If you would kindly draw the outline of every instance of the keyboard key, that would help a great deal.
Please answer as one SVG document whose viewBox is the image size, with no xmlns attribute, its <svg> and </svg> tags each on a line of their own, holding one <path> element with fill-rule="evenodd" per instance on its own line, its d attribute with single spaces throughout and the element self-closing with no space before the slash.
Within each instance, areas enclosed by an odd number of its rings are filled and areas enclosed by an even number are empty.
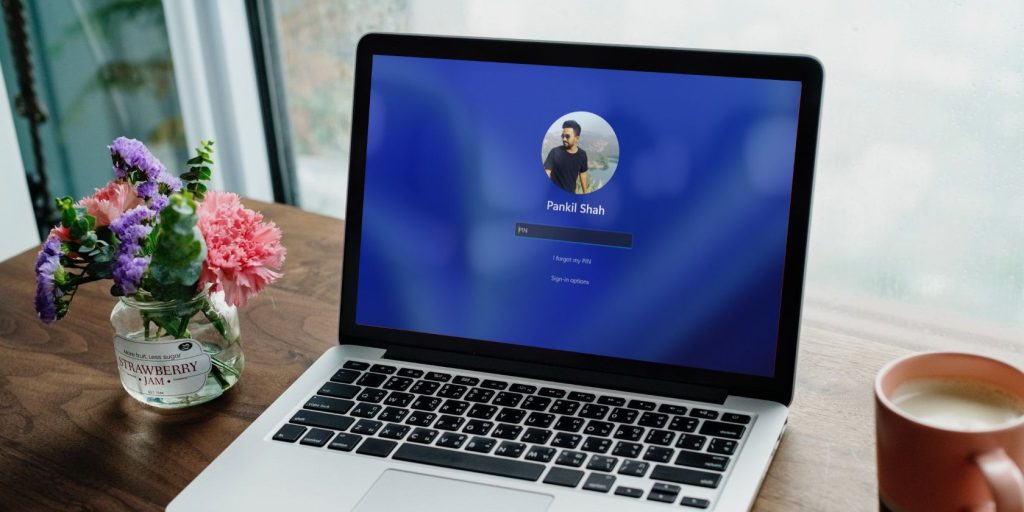
<svg viewBox="0 0 1024 512">
<path fill-rule="evenodd" d="M 740 439 L 745 431 L 746 427 L 741 425 L 712 421 L 705 421 L 701 427 L 700 433 L 711 436 L 735 439 Z"/>
<path fill-rule="evenodd" d="M 617 458 L 598 455 L 591 456 L 591 459 L 587 466 L 587 470 L 592 470 L 606 472 L 612 472 L 612 471 L 619 460 Z"/>
<path fill-rule="evenodd" d="M 536 392 L 537 388 L 536 386 L 521 384 L 512 384 L 509 389 L 511 391 L 516 393 L 525 394 L 532 394 Z"/>
<path fill-rule="evenodd" d="M 639 477 L 643 477 L 651 465 L 647 462 L 632 460 L 625 460 L 623 463 L 618 472 L 620 474 Z"/>
<path fill-rule="evenodd" d="M 352 450 L 363 438 L 362 436 L 346 433 L 339 433 L 331 442 L 328 446 L 329 449 L 343 451 L 347 452 Z"/>
<path fill-rule="evenodd" d="M 664 427 L 668 420 L 668 415 L 664 414 L 649 412 L 644 412 L 640 417 L 637 424 L 640 426 L 658 428 Z"/>
<path fill-rule="evenodd" d="M 620 439 L 632 441 L 638 441 L 643 438 L 645 430 L 643 427 L 639 427 L 623 425 L 616 430 L 614 436 L 616 439 Z"/>
<path fill-rule="evenodd" d="M 626 405 L 626 399 L 619 397 L 605 396 L 601 396 L 597 401 L 598 404 L 606 405 L 610 406 L 619 407 Z"/>
<path fill-rule="evenodd" d="M 544 481 L 544 483 L 568 487 L 572 488 L 576 487 L 584 475 L 583 471 L 567 469 L 565 468 L 553 467 L 548 473 Z"/>
<path fill-rule="evenodd" d="M 485 403 L 489 401 L 494 396 L 495 392 L 494 390 L 478 388 L 473 388 L 465 395 L 464 400 L 472 402 Z"/>
<path fill-rule="evenodd" d="M 716 411 L 705 409 L 699 408 L 695 408 L 690 411 L 690 416 L 692 417 L 710 419 L 717 419 L 719 413 Z"/>
<path fill-rule="evenodd" d="M 486 453 L 490 452 L 497 442 L 493 439 L 477 436 L 473 436 L 466 446 L 466 450 L 482 453 Z"/>
<path fill-rule="evenodd" d="M 706 499 L 703 499 L 691 497 L 683 497 L 681 504 L 682 505 L 695 508 L 704 509 L 708 508 L 710 505 L 710 501 Z"/>
<path fill-rule="evenodd" d="M 424 373 L 422 370 L 416 369 L 407 368 L 403 368 L 398 371 L 398 375 L 403 377 L 407 377 L 415 379 L 422 377 Z"/>
<path fill-rule="evenodd" d="M 545 444 L 552 435 L 552 431 L 539 428 L 528 428 L 523 436 L 522 441 L 535 444 Z"/>
<path fill-rule="evenodd" d="M 464 434 L 449 432 L 443 433 L 437 443 L 438 446 L 457 449 L 463 445 L 468 438 L 468 436 Z"/>
<path fill-rule="evenodd" d="M 676 444 L 676 448 L 680 448 L 697 451 L 701 450 L 707 438 L 704 436 L 693 434 L 685 434 L 681 436 Z"/>
<path fill-rule="evenodd" d="M 356 451 L 356 453 L 370 455 L 380 457 L 387 457 L 398 444 L 397 442 L 388 440 L 372 438 L 367 438 Z M 413 445 L 406 444 L 402 446 L 415 446 Z"/>
<path fill-rule="evenodd" d="M 382 389 L 366 388 L 355 398 L 362 402 L 378 403 L 381 402 L 388 392 Z"/>
<path fill-rule="evenodd" d="M 641 400 L 629 400 L 628 407 L 632 409 L 638 409 L 644 411 L 653 411 L 657 405 L 653 402 Z"/>
<path fill-rule="evenodd" d="M 383 438 L 392 439 L 402 439 L 409 431 L 411 427 L 394 423 L 388 423 L 381 429 L 378 435 Z"/>
<path fill-rule="evenodd" d="M 634 422 L 638 414 L 638 411 L 632 409 L 620 408 L 615 408 L 608 417 L 608 421 L 626 424 L 630 424 Z"/>
<path fill-rule="evenodd" d="M 358 403 L 349 413 L 353 416 L 361 418 L 373 418 L 382 408 L 382 406 L 376 404 L 366 403 Z"/>
<path fill-rule="evenodd" d="M 465 418 L 451 415 L 441 415 L 434 426 L 434 428 L 451 431 L 458 431 L 462 426 L 466 420 Z"/>
<path fill-rule="evenodd" d="M 748 424 L 751 420 L 751 416 L 733 413 L 724 413 L 722 416 L 722 421 L 734 423 L 744 424 Z"/>
<path fill-rule="evenodd" d="M 648 433 L 645 439 L 645 443 L 663 446 L 667 446 L 671 445 L 675 437 L 675 433 L 670 431 L 655 429 L 651 429 Z"/>
<path fill-rule="evenodd" d="M 411 405 L 412 409 L 424 411 L 433 411 L 439 407 L 443 401 L 441 398 L 430 396 L 419 396 Z"/>
<path fill-rule="evenodd" d="M 652 479 L 711 488 L 716 488 L 721 480 L 721 474 L 704 472 L 690 469 L 661 465 L 656 465 L 651 474 Z"/>
<path fill-rule="evenodd" d="M 550 426 L 554 421 L 555 415 L 537 412 L 533 412 L 525 419 L 524 425 L 533 427 L 546 428 Z"/>
<path fill-rule="evenodd" d="M 658 482 L 653 484 L 652 491 L 668 494 L 677 494 L 681 491 L 681 487 L 677 485 Z"/>
<path fill-rule="evenodd" d="M 386 374 L 394 374 L 397 370 L 397 368 L 393 366 L 380 364 L 373 364 L 369 370 L 371 372 Z"/>
<path fill-rule="evenodd" d="M 585 451 L 596 453 L 606 453 L 611 446 L 612 440 L 605 438 L 591 437 L 586 438 L 581 449 Z"/>
<path fill-rule="evenodd" d="M 535 396 L 528 396 L 523 402 L 520 407 L 523 409 L 534 411 L 544 411 L 552 401 L 550 398 Z"/>
<path fill-rule="evenodd" d="M 567 397 L 570 400 L 581 402 L 592 402 L 596 399 L 596 395 L 592 393 L 576 392 L 570 392 Z"/>
<path fill-rule="evenodd" d="M 710 473 L 703 471 L 697 471 L 693 469 L 678 468 L 670 466 L 665 466 L 658 464 L 650 474 L 650 477 L 656 480 L 662 480 L 704 487 L 715 488 L 722 479 L 722 475 L 717 473 Z"/>
<path fill-rule="evenodd" d="M 587 424 L 583 432 L 590 435 L 605 437 L 610 436 L 614 429 L 614 424 L 607 422 L 594 420 L 590 420 Z"/>
<path fill-rule="evenodd" d="M 468 389 L 468 387 L 454 384 L 444 384 L 437 392 L 437 396 L 445 398 L 458 399 L 462 397 Z"/>
<path fill-rule="evenodd" d="M 428 427 L 437 417 L 437 413 L 432 413 L 420 411 L 413 411 L 409 416 L 405 423 L 410 425 L 424 427 Z"/>
<path fill-rule="evenodd" d="M 580 431 L 583 425 L 584 421 L 582 418 L 567 416 L 562 416 L 555 424 L 553 429 L 568 432 L 576 432 Z"/>
<path fill-rule="evenodd" d="M 512 425 L 501 423 L 499 423 L 492 432 L 491 435 L 496 438 L 512 440 L 516 439 L 523 429 L 523 427 L 516 425 Z"/>
<path fill-rule="evenodd" d="M 517 424 L 526 416 L 526 411 L 519 409 L 503 408 L 497 416 L 497 420 L 501 422 Z"/>
<path fill-rule="evenodd" d="M 451 379 L 451 375 L 449 374 L 437 372 L 429 372 L 425 375 L 424 379 L 431 381 L 442 382 L 447 382 Z"/>
<path fill-rule="evenodd" d="M 708 452 L 730 455 L 734 453 L 737 445 L 737 441 L 717 438 L 712 438 L 711 442 L 708 448 Z"/>
<path fill-rule="evenodd" d="M 413 393 L 424 395 L 429 395 L 433 393 L 441 386 L 438 382 L 423 380 L 418 380 L 412 387 L 409 391 Z"/>
<path fill-rule="evenodd" d="M 461 376 L 457 376 L 451 381 L 456 384 L 467 386 L 476 386 L 480 381 L 480 379 L 473 377 Z"/>
<path fill-rule="evenodd" d="M 409 405 L 416 396 L 412 394 L 394 391 L 385 399 L 383 403 L 390 406 L 401 407 L 405 407 Z"/>
<path fill-rule="evenodd" d="M 582 466 L 586 459 L 586 455 L 585 453 L 566 450 L 563 450 L 559 455 L 554 464 L 565 466 L 578 467 Z"/>
<path fill-rule="evenodd" d="M 479 436 L 487 435 L 494 425 L 495 424 L 489 421 L 477 420 L 469 420 L 462 431 L 468 434 L 481 435 Z"/>
<path fill-rule="evenodd" d="M 683 406 L 674 405 L 666 404 L 661 404 L 658 408 L 658 412 L 670 414 L 675 415 L 686 415 L 687 408 Z"/>
<path fill-rule="evenodd" d="M 404 444 L 395 452 L 394 459 L 419 463 L 436 466 L 533 481 L 538 480 L 545 469 L 545 465 L 505 458 L 501 458 L 414 444 Z"/>
<path fill-rule="evenodd" d="M 519 458 L 526 449 L 527 445 L 522 443 L 503 441 L 494 452 L 495 455 L 512 458 Z"/>
<path fill-rule="evenodd" d="M 446 414 L 457 415 L 462 415 L 467 410 L 470 405 L 468 402 L 449 399 L 441 406 L 439 411 Z"/>
<path fill-rule="evenodd" d="M 602 420 L 607 414 L 610 408 L 606 405 L 586 404 L 579 410 L 578 416 L 591 419 Z"/>
<path fill-rule="evenodd" d="M 315 411 L 301 410 L 292 417 L 288 422 L 302 425 L 325 428 L 335 430 L 344 430 L 350 426 L 355 420 L 349 417 Z"/>
<path fill-rule="evenodd" d="M 406 377 L 394 376 L 382 385 L 383 389 L 398 391 L 405 391 L 415 380 Z"/>
<path fill-rule="evenodd" d="M 538 392 L 539 395 L 543 397 L 560 398 L 564 397 L 566 395 L 566 391 L 561 389 L 552 388 L 546 387 L 542 387 Z"/>
<path fill-rule="evenodd" d="M 273 436 L 273 440 L 293 443 L 298 440 L 307 429 L 306 427 L 292 424 L 286 424 L 279 429 L 279 431 Z"/>
<path fill-rule="evenodd" d="M 635 498 L 639 498 L 643 496 L 643 492 L 641 489 L 623 486 L 619 486 L 614 493 L 617 495 Z"/>
<path fill-rule="evenodd" d="M 551 413 L 563 415 L 570 415 L 574 414 L 581 404 L 578 402 L 560 399 L 555 401 L 550 410 Z"/>
<path fill-rule="evenodd" d="M 346 414 L 356 403 L 350 400 L 330 398 L 319 396 L 313 396 L 303 406 L 305 409 L 318 410 L 342 414 Z"/>
<path fill-rule="evenodd" d="M 628 442 L 618 442 L 613 450 L 612 454 L 618 456 L 630 458 L 639 458 L 642 449 L 642 445 Z"/>
<path fill-rule="evenodd" d="M 667 503 L 673 503 L 678 496 L 677 494 L 670 494 L 660 493 L 652 490 L 648 495 L 648 500 Z"/>
<path fill-rule="evenodd" d="M 522 399 L 524 395 L 517 393 L 501 391 L 497 393 L 492 403 L 504 407 L 516 407 Z"/>
<path fill-rule="evenodd" d="M 562 432 L 556 434 L 551 442 L 551 446 L 571 449 L 575 448 L 583 438 L 578 434 L 574 434 Z"/>
<path fill-rule="evenodd" d="M 696 430 L 699 420 L 693 418 L 689 418 L 681 416 L 673 416 L 671 421 L 668 427 L 670 430 L 684 432 L 693 432 Z"/>
<path fill-rule="evenodd" d="M 616 477 L 611 475 L 596 473 L 591 473 L 584 484 L 582 489 L 605 493 L 609 492 L 614 484 Z"/>
<path fill-rule="evenodd" d="M 382 422 L 374 420 L 363 419 L 360 420 L 352 427 L 351 432 L 358 434 L 369 435 L 373 435 L 383 426 Z"/>
<path fill-rule="evenodd" d="M 341 384 L 332 382 L 326 382 L 316 394 L 339 398 L 350 399 L 355 397 L 359 392 L 361 388 L 357 386 L 345 384 Z"/>
<path fill-rule="evenodd" d="M 300 444 L 319 447 L 324 446 L 334 435 L 333 431 L 315 428 L 312 428 L 303 438 L 300 442 Z"/>
<path fill-rule="evenodd" d="M 535 446 L 530 449 L 525 458 L 525 459 L 545 463 L 550 462 L 557 450 L 553 448 Z"/>
<path fill-rule="evenodd" d="M 481 387 L 494 390 L 503 390 L 508 387 L 508 383 L 500 381 L 495 380 L 485 379 L 480 385 Z"/>
<path fill-rule="evenodd" d="M 350 384 L 354 382 L 361 374 L 359 371 L 344 369 L 339 369 L 330 379 L 331 381 L 339 383 Z"/>
<path fill-rule="evenodd" d="M 488 405 L 477 403 L 472 406 L 466 414 L 468 417 L 479 419 L 490 419 L 498 411 L 498 407 L 492 405 Z"/>
<path fill-rule="evenodd" d="M 682 450 L 674 463 L 678 465 L 718 471 L 723 471 L 727 468 L 729 460 L 728 456 L 708 454 Z"/>
<path fill-rule="evenodd" d="M 386 407 L 377 419 L 382 421 L 395 422 L 400 422 L 409 414 L 409 410 L 396 407 Z"/>
<path fill-rule="evenodd" d="M 366 373 L 355 383 L 361 386 L 374 387 L 378 387 L 382 385 L 387 379 L 387 375 L 376 373 Z"/>
<path fill-rule="evenodd" d="M 351 360 L 344 363 L 343 368 L 355 370 L 366 370 L 370 368 L 370 365 L 367 363 L 356 361 L 351 361 Z"/>
<path fill-rule="evenodd" d="M 423 444 L 429 444 L 433 442 L 440 432 L 433 429 L 421 428 L 417 428 L 412 431 L 408 438 L 408 441 Z"/>
<path fill-rule="evenodd" d="M 665 448 L 653 446 L 649 446 L 644 454 L 644 460 L 656 462 L 669 463 L 676 450 L 670 448 Z"/>
</svg>

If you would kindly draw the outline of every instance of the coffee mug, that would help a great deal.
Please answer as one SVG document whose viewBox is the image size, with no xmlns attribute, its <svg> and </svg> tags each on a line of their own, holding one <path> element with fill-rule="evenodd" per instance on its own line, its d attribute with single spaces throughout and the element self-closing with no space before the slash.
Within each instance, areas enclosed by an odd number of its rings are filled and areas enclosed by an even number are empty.
<svg viewBox="0 0 1024 512">
<path fill-rule="evenodd" d="M 1024 512 L 1024 480 L 1020 468 L 1024 466 L 1024 371 L 1003 362 L 974 354 L 938 352 L 912 355 L 891 362 L 879 372 L 875 382 L 877 461 L 880 509 L 896 512 L 939 511 L 975 511 Z"/>
</svg>

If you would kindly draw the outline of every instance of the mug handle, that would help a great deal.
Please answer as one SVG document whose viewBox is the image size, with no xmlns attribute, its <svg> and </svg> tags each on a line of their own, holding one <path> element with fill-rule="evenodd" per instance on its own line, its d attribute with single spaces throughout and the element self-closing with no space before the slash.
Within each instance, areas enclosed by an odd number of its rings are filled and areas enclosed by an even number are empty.
<svg viewBox="0 0 1024 512">
<path fill-rule="evenodd" d="M 1020 469 L 1001 447 L 1000 448 L 975 456 L 975 461 L 988 483 L 994 498 L 995 508 L 998 512 L 1024 512 L 1024 477 Z"/>
</svg>

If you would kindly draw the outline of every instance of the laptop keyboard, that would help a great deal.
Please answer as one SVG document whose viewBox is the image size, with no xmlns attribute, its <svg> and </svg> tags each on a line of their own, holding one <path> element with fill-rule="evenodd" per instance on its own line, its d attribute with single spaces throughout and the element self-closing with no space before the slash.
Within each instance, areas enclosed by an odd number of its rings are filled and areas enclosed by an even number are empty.
<svg viewBox="0 0 1024 512">
<path fill-rule="evenodd" d="M 681 505 L 700 509 L 709 507 L 714 493 L 689 493 L 687 489 L 719 489 L 753 419 L 749 415 L 703 407 L 691 407 L 512 382 L 516 379 L 492 379 L 349 360 L 273 435 L 274 440 L 346 452 L 519 479 L 625 497 Z"/>
</svg>

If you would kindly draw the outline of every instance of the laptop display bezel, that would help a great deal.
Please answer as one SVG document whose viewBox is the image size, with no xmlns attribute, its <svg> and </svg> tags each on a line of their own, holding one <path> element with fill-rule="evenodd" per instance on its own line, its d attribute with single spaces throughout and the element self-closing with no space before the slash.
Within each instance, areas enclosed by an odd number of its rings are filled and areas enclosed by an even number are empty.
<svg viewBox="0 0 1024 512">
<path fill-rule="evenodd" d="M 340 318 L 340 343 L 365 344 L 384 347 L 405 346 L 545 365 L 552 369 L 551 379 L 558 379 L 558 367 L 589 370 L 608 374 L 610 386 L 616 374 L 724 389 L 729 394 L 772 400 L 788 405 L 792 401 L 806 255 L 813 169 L 817 142 L 823 74 L 821 64 L 812 57 L 800 56 L 637 47 L 387 34 L 368 34 L 361 39 L 357 48 Z M 774 376 L 763 377 L 502 343 L 358 325 L 356 318 L 364 182 L 373 55 L 388 55 L 661 72 L 759 78 L 798 81 L 802 84 L 794 166 Z"/>
</svg>

